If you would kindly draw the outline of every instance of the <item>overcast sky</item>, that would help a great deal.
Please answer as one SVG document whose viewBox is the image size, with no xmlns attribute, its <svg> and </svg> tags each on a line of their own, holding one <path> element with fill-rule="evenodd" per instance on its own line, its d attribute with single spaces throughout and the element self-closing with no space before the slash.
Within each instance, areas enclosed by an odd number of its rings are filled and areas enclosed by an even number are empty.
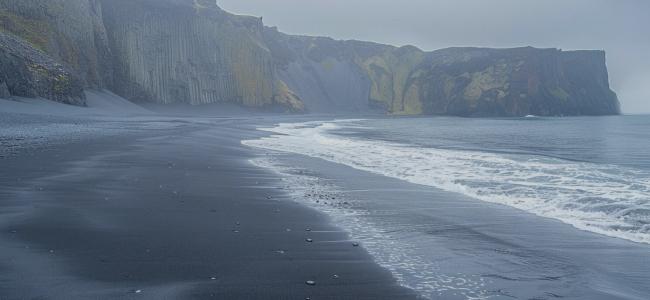
<svg viewBox="0 0 650 300">
<path fill-rule="evenodd" d="M 432 50 L 453 46 L 513 47 L 520 46 L 550 47 L 565 49 L 601 49 L 607 51 L 612 88 L 617 92 L 626 113 L 650 113 L 650 0 L 216 0 L 223 9 L 234 13 L 258 16 L 263 16 L 266 26 L 277 26 L 285 33 L 328 36 L 339 39 L 353 39 L 373 41 L 399 46 L 410 44 L 426 50 Z"/>
</svg>

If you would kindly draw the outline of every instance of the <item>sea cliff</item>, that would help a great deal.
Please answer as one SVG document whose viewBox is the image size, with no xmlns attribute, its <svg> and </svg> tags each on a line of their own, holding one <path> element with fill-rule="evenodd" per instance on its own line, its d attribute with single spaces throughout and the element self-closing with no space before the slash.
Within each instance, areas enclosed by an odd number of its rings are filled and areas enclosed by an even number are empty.
<svg viewBox="0 0 650 300">
<path fill-rule="evenodd" d="M 566 51 L 525 47 L 512 49 L 451 48 L 427 52 L 412 46 L 399 47 L 359 41 L 341 41 L 323 37 L 293 36 L 265 26 L 260 18 L 230 14 L 207 0 L 3 0 L 0 4 L 0 32 L 4 40 L 16 41 L 0 44 L 0 95 L 39 97 L 72 104 L 84 105 L 82 89 L 107 89 L 134 102 L 202 104 L 219 103 L 235 103 L 243 106 L 292 112 L 342 112 L 346 113 L 376 111 L 400 115 L 514 116 L 535 115 L 603 115 L 619 113 L 618 98 L 610 88 L 604 51 Z M 36 60 L 43 68 L 29 68 Z"/>
</svg>

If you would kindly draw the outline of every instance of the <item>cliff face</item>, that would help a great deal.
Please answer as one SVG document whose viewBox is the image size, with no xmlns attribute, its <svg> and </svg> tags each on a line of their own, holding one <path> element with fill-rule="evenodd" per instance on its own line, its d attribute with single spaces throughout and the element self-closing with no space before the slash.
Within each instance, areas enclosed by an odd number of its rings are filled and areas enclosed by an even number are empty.
<svg viewBox="0 0 650 300">
<path fill-rule="evenodd" d="M 134 100 L 167 103 L 183 102 L 193 104 L 203 104 L 219 102 L 235 102 L 250 106 L 264 106 L 272 104 L 281 84 L 275 81 L 274 67 L 269 51 L 259 42 L 262 29 L 261 20 L 250 17 L 234 17 L 222 11 L 216 5 L 198 1 L 190 2 L 168 2 L 163 5 L 155 1 L 107 0 L 102 2 L 106 27 L 109 31 L 109 38 L 116 69 L 115 89 L 120 94 Z"/>
<path fill-rule="evenodd" d="M 354 41 L 336 41 L 325 38 L 299 37 L 282 34 L 273 29 L 266 29 L 266 41 L 274 55 L 282 76 L 292 89 L 299 92 L 309 109 L 322 110 L 355 111 L 370 107 L 379 107 L 392 114 L 430 114 L 468 116 L 583 115 L 617 114 L 619 110 L 617 97 L 609 88 L 604 51 L 574 51 L 566 52 L 554 49 L 517 48 L 511 49 L 451 48 L 426 53 L 412 46 L 399 48 L 377 44 Z"/>
<path fill-rule="evenodd" d="M 618 114 L 618 100 L 609 87 L 604 53 L 599 51 L 564 52 L 559 50 L 526 48 L 510 49 L 451 48 L 427 53 L 411 46 L 398 48 L 386 45 L 355 41 L 337 41 L 329 38 L 286 35 L 263 25 L 259 18 L 232 15 L 222 10 L 211 0 L 0 0 L 0 30 L 22 40 L 68 70 L 72 83 L 76 75 L 83 86 L 90 88 L 107 88 L 133 101 L 199 104 L 231 102 L 251 107 L 280 107 L 286 111 L 333 112 L 361 112 L 373 109 L 393 114 L 436 114 L 470 116 L 572 115 Z M 6 75 L 0 79 L 0 93 L 4 82 L 13 94 Z M 7 65 L 1 69 L 9 72 Z"/>
<path fill-rule="evenodd" d="M 431 53 L 424 64 L 420 65 L 411 76 L 411 87 L 419 93 L 423 111 L 430 114 L 442 114 L 466 116 L 513 116 L 536 115 L 544 116 L 571 115 L 602 115 L 619 113 L 619 104 L 616 96 L 609 88 L 604 52 L 594 51 L 565 52 L 554 49 L 538 49 L 530 48 L 502 49 L 452 48 Z"/>
</svg>

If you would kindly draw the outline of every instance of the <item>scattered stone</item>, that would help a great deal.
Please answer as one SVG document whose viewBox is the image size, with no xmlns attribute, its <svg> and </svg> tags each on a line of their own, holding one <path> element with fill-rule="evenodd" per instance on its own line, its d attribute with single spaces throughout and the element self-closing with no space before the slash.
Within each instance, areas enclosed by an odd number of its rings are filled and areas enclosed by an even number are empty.
<svg viewBox="0 0 650 300">
<path fill-rule="evenodd" d="M 306 242 L 312 243 L 313 241 L 313 239 L 309 238 L 308 239 L 307 237 Z"/>
<path fill-rule="evenodd" d="M 333 275 L 334 280 L 335 279 L 338 279 L 339 277 L 339 275 L 335 275 L 337 274 Z"/>
<path fill-rule="evenodd" d="M 351 245 L 353 245 L 353 247 L 358 247 L 359 245 L 359 243 L 355 242 Z"/>
<path fill-rule="evenodd" d="M 213 281 L 217 279 L 216 277 L 211 277 L 210 280 L 214 280 Z"/>
<path fill-rule="evenodd" d="M 133 291 L 135 294 L 139 294 L 142 293 L 142 290 L 138 289 Z"/>
<path fill-rule="evenodd" d="M 307 279 L 306 284 L 312 286 L 316 285 L 316 282 L 312 280 L 308 280 Z"/>
<path fill-rule="evenodd" d="M 312 230 L 309 228 L 307 228 L 306 231 L 309 232 Z"/>
</svg>

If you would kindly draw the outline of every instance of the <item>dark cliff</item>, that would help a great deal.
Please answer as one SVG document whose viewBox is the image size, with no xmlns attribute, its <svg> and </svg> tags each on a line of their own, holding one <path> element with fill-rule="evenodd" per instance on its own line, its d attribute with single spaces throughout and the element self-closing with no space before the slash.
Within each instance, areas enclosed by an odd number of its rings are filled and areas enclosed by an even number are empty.
<svg viewBox="0 0 650 300">
<path fill-rule="evenodd" d="M 367 42 L 334 40 L 329 38 L 286 35 L 273 28 L 264 27 L 260 18 L 232 15 L 222 10 L 211 0 L 0 0 L 0 31 L 6 39 L 16 39 L 22 46 L 17 48 L 13 42 L 0 44 L 0 95 L 39 96 L 66 103 L 83 104 L 83 93 L 79 96 L 80 87 L 108 89 L 130 100 L 144 102 L 202 104 L 228 102 L 251 107 L 278 108 L 286 111 L 333 112 L 361 112 L 371 110 L 382 110 L 390 114 L 434 114 L 468 116 L 577 115 L 619 114 L 618 100 L 609 87 L 604 51 L 568 51 L 528 48 L 504 49 L 456 48 L 425 52 L 411 46 L 401 48 Z M 30 69 L 36 62 L 68 84 L 63 88 L 45 77 L 35 78 L 47 73 Z M 20 75 L 12 77 L 16 69 Z"/>
</svg>

